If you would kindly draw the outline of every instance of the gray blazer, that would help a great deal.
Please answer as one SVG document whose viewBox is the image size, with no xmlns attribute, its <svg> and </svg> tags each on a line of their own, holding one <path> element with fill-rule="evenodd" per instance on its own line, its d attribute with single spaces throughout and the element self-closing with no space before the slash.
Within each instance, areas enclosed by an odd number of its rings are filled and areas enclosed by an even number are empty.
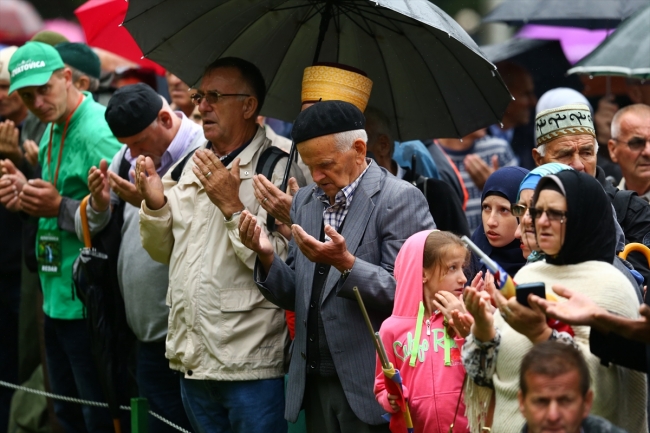
<svg viewBox="0 0 650 433">
<path fill-rule="evenodd" d="M 339 271 L 332 267 L 322 294 L 320 306 L 327 339 L 336 370 L 350 406 L 359 419 L 366 423 L 376 425 L 386 422 L 380 417 L 384 411 L 376 401 L 373 392 L 376 358 L 373 343 L 351 288 L 358 286 L 375 329 L 379 330 L 381 324 L 392 312 L 396 282 L 393 276 L 394 261 L 401 246 L 408 237 L 420 231 L 435 228 L 426 200 L 420 191 L 407 182 L 396 178 L 373 162 L 359 184 L 346 217 L 342 233 L 348 249 L 356 258 L 351 273 L 343 280 Z M 286 397 L 286 419 L 295 421 L 302 406 L 308 367 L 306 363 L 307 321 L 315 264 L 307 259 L 291 240 L 288 261 L 284 262 L 276 255 L 265 281 L 258 261 L 255 271 L 256 281 L 263 295 L 274 304 L 296 313 L 296 332 L 292 353 Z M 312 196 L 313 186 L 300 189 L 293 199 L 291 214 L 292 221 L 302 227 L 307 233 L 318 238 L 323 224 L 323 204 Z"/>
</svg>

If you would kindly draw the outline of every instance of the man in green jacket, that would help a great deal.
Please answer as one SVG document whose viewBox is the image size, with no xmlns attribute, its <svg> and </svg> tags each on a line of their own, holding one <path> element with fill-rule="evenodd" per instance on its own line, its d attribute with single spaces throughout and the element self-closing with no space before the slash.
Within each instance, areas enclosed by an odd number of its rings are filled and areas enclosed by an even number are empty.
<svg viewBox="0 0 650 433">
<path fill-rule="evenodd" d="M 76 295 L 72 275 L 72 265 L 83 245 L 77 238 L 74 229 L 74 213 L 80 200 L 89 193 L 87 186 L 87 172 L 99 159 L 111 159 L 121 146 L 112 134 L 104 118 L 105 108 L 94 101 L 90 93 L 78 91 L 73 84 L 71 70 L 65 66 L 58 52 L 51 46 L 36 42 L 29 42 L 15 52 L 9 63 L 11 85 L 10 92 L 17 91 L 28 109 L 43 122 L 48 124 L 39 146 L 39 162 L 42 168 L 42 178 L 26 181 L 19 171 L 5 162 L 5 171 L 14 173 L 12 189 L 0 181 L 0 200 L 9 210 L 20 211 L 40 218 L 36 243 L 38 270 L 44 298 L 46 359 L 51 387 L 54 393 L 98 401 L 104 401 L 90 347 L 90 340 L 82 304 Z M 55 413 L 66 431 L 112 432 L 112 424 L 107 410 L 77 405 L 54 400 Z"/>
</svg>

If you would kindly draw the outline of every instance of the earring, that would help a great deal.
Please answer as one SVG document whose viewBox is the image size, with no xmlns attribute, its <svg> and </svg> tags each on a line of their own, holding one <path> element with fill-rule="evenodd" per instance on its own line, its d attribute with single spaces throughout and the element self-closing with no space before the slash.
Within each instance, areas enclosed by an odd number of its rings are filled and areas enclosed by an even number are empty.
<svg viewBox="0 0 650 433">
<path fill-rule="evenodd" d="M 424 279 L 422 280 L 423 284 L 427 282 L 426 281 L 428 280 Z"/>
</svg>

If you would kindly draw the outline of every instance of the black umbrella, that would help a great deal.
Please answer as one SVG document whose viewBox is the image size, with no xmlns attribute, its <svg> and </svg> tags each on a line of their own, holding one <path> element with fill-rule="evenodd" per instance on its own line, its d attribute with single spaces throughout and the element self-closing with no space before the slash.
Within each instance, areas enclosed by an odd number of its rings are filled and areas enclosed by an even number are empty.
<svg viewBox="0 0 650 433">
<path fill-rule="evenodd" d="M 499 122 L 511 98 L 493 64 L 486 60 L 474 42 L 458 24 L 435 5 L 426 0 L 187 0 L 181 3 L 157 0 L 131 0 L 124 24 L 147 57 L 159 63 L 189 84 L 197 83 L 207 65 L 219 57 L 235 56 L 247 59 L 259 67 L 268 83 L 268 92 L 262 114 L 292 122 L 300 109 L 300 94 L 303 69 L 317 61 L 342 63 L 365 71 L 374 83 L 369 104 L 378 107 L 392 119 L 394 136 L 400 140 L 434 137 L 461 137 L 480 128 Z"/>
<path fill-rule="evenodd" d="M 521 26 L 527 24 L 537 24 L 576 27 L 592 29 L 614 29 L 625 19 L 644 6 L 650 4 L 650 0 L 505 0 L 483 19 L 484 22 L 503 22 L 510 25 Z"/>
</svg>

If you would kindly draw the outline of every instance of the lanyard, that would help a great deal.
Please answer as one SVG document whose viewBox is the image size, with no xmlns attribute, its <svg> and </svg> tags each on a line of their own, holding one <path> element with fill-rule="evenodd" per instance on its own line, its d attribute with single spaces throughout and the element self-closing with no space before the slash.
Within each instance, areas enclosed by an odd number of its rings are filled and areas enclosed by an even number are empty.
<svg viewBox="0 0 650 433">
<path fill-rule="evenodd" d="M 83 100 L 83 93 L 79 99 L 75 107 L 68 116 L 65 123 L 62 135 L 61 140 L 57 164 L 55 171 L 54 180 L 52 184 L 56 187 L 58 181 L 59 171 L 60 166 L 62 159 L 62 155 L 64 146 L 64 142 L 69 124 L 71 118 L 78 108 Z M 50 129 L 50 134 L 48 146 L 48 158 L 47 165 L 50 170 L 50 182 L 52 178 L 51 161 L 52 144 L 53 136 L 53 131 L 54 123 L 52 123 Z"/>
</svg>

